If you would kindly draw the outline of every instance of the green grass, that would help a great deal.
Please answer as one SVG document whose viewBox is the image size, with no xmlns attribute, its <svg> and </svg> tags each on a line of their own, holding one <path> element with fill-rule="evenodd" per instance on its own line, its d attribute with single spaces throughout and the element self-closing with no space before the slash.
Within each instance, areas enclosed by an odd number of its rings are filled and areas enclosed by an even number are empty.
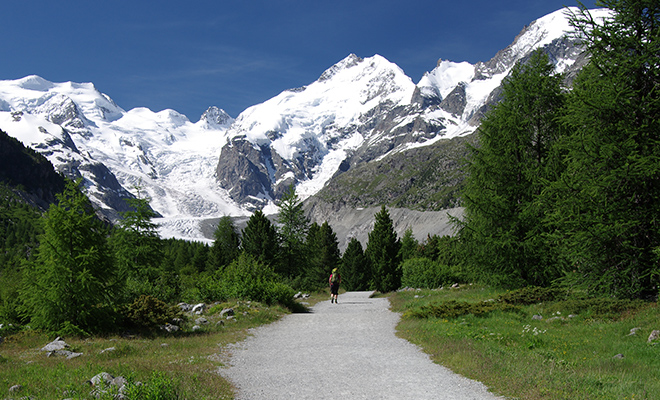
<svg viewBox="0 0 660 400">
<path fill-rule="evenodd" d="M 528 305 L 517 305 L 515 310 L 490 310 L 478 316 L 466 314 L 455 317 L 420 317 L 420 310 L 429 309 L 430 305 L 451 301 L 473 303 L 481 310 L 479 302 L 496 300 L 507 292 L 477 286 L 472 286 L 456 290 L 399 292 L 390 297 L 394 311 L 404 312 L 397 329 L 400 336 L 422 347 L 437 362 L 464 376 L 483 382 L 495 393 L 509 398 L 528 399 L 660 399 L 660 343 L 648 344 L 647 339 L 651 331 L 660 328 L 660 310 L 655 303 L 630 303 L 628 309 L 620 303 L 607 301 L 560 300 Z M 568 319 L 569 309 L 581 309 L 579 313 Z M 640 327 L 636 335 L 629 337 L 630 329 Z M 543 315 L 543 320 L 533 320 L 532 315 Z M 612 358 L 618 354 L 624 354 L 624 359 Z M 548 322 L 553 316 L 560 319 Z M 587 303 L 590 308 L 578 306 Z M 620 310 L 613 314 L 612 309 Z"/>
<path fill-rule="evenodd" d="M 191 317 L 186 326 L 186 332 L 178 334 L 166 334 L 160 333 L 130 337 L 64 338 L 74 352 L 82 352 L 83 356 L 69 360 L 59 357 L 47 357 L 40 349 L 55 338 L 40 332 L 24 331 L 7 336 L 0 346 L 0 398 L 27 397 L 43 400 L 68 398 L 81 399 L 91 399 L 92 388 L 87 381 L 100 372 L 107 372 L 115 376 L 123 376 L 135 382 L 139 381 L 160 391 L 160 395 L 139 395 L 144 399 L 231 399 L 234 395 L 234 387 L 217 372 L 229 359 L 227 345 L 243 340 L 248 334 L 248 329 L 275 321 L 290 311 L 280 306 L 267 306 L 254 302 L 231 302 L 212 307 L 203 316 L 211 323 L 203 326 L 201 331 L 194 332 L 190 329 L 198 316 Z M 235 318 L 220 324 L 219 312 L 225 307 L 231 307 L 235 309 Z M 9 394 L 9 388 L 15 385 L 23 385 L 22 391 L 16 394 Z M 314 295 L 310 302 L 326 300 L 326 293 Z M 100 351 L 115 346 L 115 351 L 102 353 Z"/>
</svg>

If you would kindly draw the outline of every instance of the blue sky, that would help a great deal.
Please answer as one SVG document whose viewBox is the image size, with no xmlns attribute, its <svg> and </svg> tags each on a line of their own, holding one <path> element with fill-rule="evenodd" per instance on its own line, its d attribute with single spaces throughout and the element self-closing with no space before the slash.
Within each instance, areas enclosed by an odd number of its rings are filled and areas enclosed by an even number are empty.
<svg viewBox="0 0 660 400">
<path fill-rule="evenodd" d="M 577 5 L 576 0 L 511 0 L 504 2 L 488 0 L 410 0 L 402 1 L 350 0 L 316 1 L 242 0 L 78 1 L 5 1 L 0 14 L 0 80 L 15 79 L 34 74 L 54 82 L 93 82 L 100 91 L 109 95 L 121 108 L 147 107 L 155 111 L 171 108 L 187 115 L 194 123 L 209 106 L 218 106 L 234 117 L 249 106 L 263 102 L 284 90 L 313 82 L 325 70 L 351 53 L 366 57 L 378 54 L 399 65 L 416 83 L 425 72 L 434 68 L 439 58 L 455 61 L 486 61 L 509 44 L 525 25 L 542 16 L 566 6 Z M 582 1 L 588 7 L 594 7 L 595 1 Z"/>
</svg>

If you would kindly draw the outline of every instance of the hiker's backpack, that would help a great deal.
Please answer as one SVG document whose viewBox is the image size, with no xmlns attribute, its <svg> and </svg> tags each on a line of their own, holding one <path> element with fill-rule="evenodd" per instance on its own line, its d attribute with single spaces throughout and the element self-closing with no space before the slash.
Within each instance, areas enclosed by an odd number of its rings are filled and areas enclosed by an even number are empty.
<svg viewBox="0 0 660 400">
<path fill-rule="evenodd" d="M 337 283 L 339 280 L 339 274 L 337 273 L 333 273 L 331 278 L 331 282 L 333 283 Z"/>
</svg>

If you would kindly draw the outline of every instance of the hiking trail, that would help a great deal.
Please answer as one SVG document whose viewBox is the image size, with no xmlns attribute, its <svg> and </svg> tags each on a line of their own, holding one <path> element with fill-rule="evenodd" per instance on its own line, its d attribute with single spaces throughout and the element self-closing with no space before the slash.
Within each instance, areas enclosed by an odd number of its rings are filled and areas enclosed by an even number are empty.
<svg viewBox="0 0 660 400">
<path fill-rule="evenodd" d="M 484 385 L 456 374 L 444 367 L 434 363 L 418 347 L 395 335 L 395 327 L 401 316 L 389 310 L 389 300 L 385 298 L 370 298 L 371 292 L 348 292 L 340 295 L 338 304 L 331 304 L 329 300 L 316 304 L 309 313 L 291 314 L 274 323 L 254 329 L 246 340 L 230 346 L 230 366 L 220 368 L 220 373 L 238 387 L 237 399 L 411 399 L 484 400 L 503 399 L 488 392 Z"/>
</svg>

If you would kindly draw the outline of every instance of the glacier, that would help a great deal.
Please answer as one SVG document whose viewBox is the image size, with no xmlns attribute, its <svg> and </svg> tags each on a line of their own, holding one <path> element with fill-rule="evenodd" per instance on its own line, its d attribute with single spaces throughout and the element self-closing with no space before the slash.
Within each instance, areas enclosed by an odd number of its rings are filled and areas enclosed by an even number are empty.
<svg viewBox="0 0 660 400">
<path fill-rule="evenodd" d="M 382 159 L 389 154 L 473 133 L 487 107 L 497 100 L 497 90 L 514 65 L 539 48 L 547 48 L 558 72 L 580 67 L 575 63 L 581 52 L 577 44 L 574 50 L 553 52 L 552 47 L 567 46 L 561 41 L 570 31 L 569 14 L 578 10 L 569 7 L 544 16 L 524 28 L 511 45 L 497 53 L 491 60 L 474 64 L 441 60 L 416 83 L 398 66 L 379 55 L 363 58 L 351 54 L 323 72 L 317 80 L 299 88 L 285 90 L 271 99 L 248 108 L 234 119 L 215 106 L 211 107 L 194 124 L 185 116 L 172 109 L 155 112 L 144 107 L 124 111 L 107 95 L 98 91 L 92 83 L 52 82 L 35 75 L 15 80 L 0 80 L 0 129 L 45 155 L 57 170 L 71 177 L 82 177 L 91 199 L 101 212 L 113 220 L 117 220 L 124 198 L 139 195 L 151 198 L 151 207 L 158 213 L 161 236 L 207 241 L 199 221 L 225 216 L 249 216 L 255 208 L 276 213 L 278 195 L 290 185 L 294 185 L 301 200 L 313 196 L 336 174 L 359 163 Z M 590 10 L 594 18 L 602 20 L 609 15 L 608 9 Z"/>
</svg>

